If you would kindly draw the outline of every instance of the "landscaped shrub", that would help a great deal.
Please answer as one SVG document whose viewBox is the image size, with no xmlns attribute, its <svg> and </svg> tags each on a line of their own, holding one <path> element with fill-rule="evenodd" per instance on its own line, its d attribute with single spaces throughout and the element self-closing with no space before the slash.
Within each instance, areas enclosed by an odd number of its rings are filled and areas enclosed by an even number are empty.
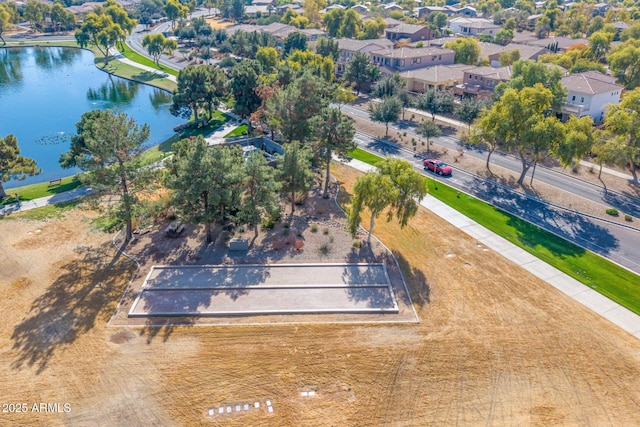
<svg viewBox="0 0 640 427">
<path fill-rule="evenodd" d="M 316 224 L 312 224 L 310 228 L 310 230 L 312 233 L 316 233 L 318 230 L 318 225 Z"/>
<path fill-rule="evenodd" d="M 273 218 L 269 216 L 269 217 L 264 218 L 262 222 L 262 227 L 264 230 L 268 230 L 273 228 L 275 225 L 276 220 Z"/>
<path fill-rule="evenodd" d="M 328 228 L 324 228 L 323 230 L 323 234 L 326 235 L 330 234 L 329 233 L 329 229 Z"/>
<path fill-rule="evenodd" d="M 625 220 L 629 222 L 632 222 L 633 220 L 632 216 L 627 214 L 626 216 L 625 214 Z"/>
<path fill-rule="evenodd" d="M 327 254 L 331 251 L 331 243 L 327 242 L 326 242 L 321 245 L 319 250 L 321 253 L 326 255 Z"/>
<path fill-rule="evenodd" d="M 618 216 L 619 212 L 616 210 L 618 209 L 610 208 L 606 210 L 606 212 L 607 214 L 613 216 Z"/>
</svg>

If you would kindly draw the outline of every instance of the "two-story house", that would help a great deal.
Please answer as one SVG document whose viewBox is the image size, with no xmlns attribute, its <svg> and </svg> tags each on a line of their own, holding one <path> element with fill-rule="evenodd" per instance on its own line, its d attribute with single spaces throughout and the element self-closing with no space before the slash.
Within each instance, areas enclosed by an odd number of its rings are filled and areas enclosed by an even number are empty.
<svg viewBox="0 0 640 427">
<path fill-rule="evenodd" d="M 441 65 L 400 72 L 400 78 L 405 82 L 407 90 L 418 93 L 423 93 L 428 89 L 435 89 L 440 91 L 449 90 L 462 83 L 464 75 L 463 72 L 476 67 L 464 64 L 453 64 L 451 65 Z"/>
<path fill-rule="evenodd" d="M 464 71 L 463 83 L 454 87 L 454 94 L 461 98 L 470 97 L 481 99 L 486 99 L 491 97 L 496 86 L 501 82 L 505 82 L 511 80 L 512 70 L 510 66 L 507 67 L 494 68 L 490 67 L 476 67 Z"/>
<path fill-rule="evenodd" d="M 466 17 L 476 17 L 478 14 L 477 9 L 471 6 L 468 5 L 458 9 L 456 13 L 462 15 Z"/>
<path fill-rule="evenodd" d="M 410 39 L 413 43 L 422 40 L 432 40 L 436 35 L 435 31 L 430 28 L 425 26 L 408 24 L 403 23 L 396 26 L 384 29 L 386 39 L 394 41 L 405 39 Z"/>
<path fill-rule="evenodd" d="M 337 39 L 339 51 L 339 55 L 336 64 L 336 71 L 339 73 L 343 71 L 345 66 L 357 52 L 368 54 L 369 52 L 384 49 L 393 49 L 393 42 L 387 39 L 357 40 L 353 39 L 341 38 L 342 39 Z"/>
<path fill-rule="evenodd" d="M 495 24 L 489 20 L 481 18 L 477 18 L 455 17 L 450 20 L 448 26 L 453 32 L 455 34 L 466 36 L 472 36 L 489 35 L 494 37 L 501 28 L 501 26 Z"/>
<path fill-rule="evenodd" d="M 566 89 L 568 94 L 567 99 L 561 110 L 563 120 L 568 118 L 569 115 L 580 117 L 587 115 L 591 116 L 595 123 L 600 123 L 604 118 L 607 104 L 619 104 L 623 86 L 616 84 L 616 78 L 601 73 L 597 71 L 590 71 L 586 72 L 570 75 L 561 78 L 561 85 Z"/>
<path fill-rule="evenodd" d="M 414 48 L 404 47 L 405 48 L 393 49 L 390 48 L 371 51 L 367 52 L 373 63 L 379 66 L 381 71 L 390 74 L 395 72 L 399 72 L 438 65 L 449 65 L 454 63 L 455 53 L 452 49 L 444 49 L 433 47 Z"/>
<path fill-rule="evenodd" d="M 421 19 L 433 13 L 439 12 L 444 14 L 448 16 L 452 16 L 456 13 L 456 9 L 449 6 L 423 6 L 421 7 L 417 7 L 413 9 L 413 16 Z"/>
</svg>

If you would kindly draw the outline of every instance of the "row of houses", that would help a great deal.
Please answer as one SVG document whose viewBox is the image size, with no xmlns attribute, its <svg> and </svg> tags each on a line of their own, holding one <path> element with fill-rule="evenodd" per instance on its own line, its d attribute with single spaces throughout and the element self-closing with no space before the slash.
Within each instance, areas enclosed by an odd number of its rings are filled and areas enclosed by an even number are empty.
<svg viewBox="0 0 640 427">
<path fill-rule="evenodd" d="M 512 73 L 511 67 L 480 67 L 461 64 L 441 65 L 422 69 L 400 72 L 401 79 L 406 82 L 406 87 L 413 92 L 422 93 L 428 89 L 449 90 L 460 98 L 469 97 L 481 99 L 486 99 L 491 97 L 495 88 L 499 83 L 510 81 Z M 567 91 L 567 98 L 561 110 L 563 120 L 572 115 L 578 117 L 591 116 L 595 123 L 600 123 L 604 118 L 605 111 L 608 104 L 616 104 L 620 102 L 623 86 L 617 84 L 615 78 L 596 71 L 590 71 L 576 74 L 567 74 L 561 78 L 561 84 Z"/>
</svg>

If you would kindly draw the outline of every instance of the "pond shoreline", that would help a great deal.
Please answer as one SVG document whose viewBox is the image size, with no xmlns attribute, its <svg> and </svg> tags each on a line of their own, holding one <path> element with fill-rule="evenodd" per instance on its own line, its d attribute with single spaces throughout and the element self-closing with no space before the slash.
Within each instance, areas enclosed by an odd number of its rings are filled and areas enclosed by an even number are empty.
<svg viewBox="0 0 640 427">
<path fill-rule="evenodd" d="M 99 51 L 89 48 L 85 48 L 78 46 L 75 40 L 58 40 L 50 41 L 41 39 L 26 41 L 21 40 L 19 41 L 7 39 L 7 44 L 0 47 L 9 50 L 13 50 L 31 48 L 66 48 L 79 50 L 93 53 L 93 60 L 92 62 L 96 69 L 105 73 L 110 76 L 117 77 L 130 82 L 147 86 L 161 91 L 170 95 L 172 91 L 168 88 L 150 81 L 146 81 L 132 77 L 131 72 L 127 73 L 118 72 L 122 66 L 139 71 L 145 71 L 123 63 L 116 58 L 111 59 L 108 66 L 104 66 L 104 58 Z M 24 185 L 20 185 L 20 181 L 11 181 L 3 183 L 6 190 L 13 192 L 18 191 L 18 193 L 27 190 L 32 186 L 38 186 L 51 180 L 47 177 L 43 177 L 41 180 Z M 174 131 L 170 136 L 160 141 L 159 143 L 148 146 L 146 150 L 151 150 L 161 145 L 165 142 L 175 138 L 176 133 Z M 68 175 L 59 175 L 62 179 L 75 177 L 78 174 L 70 174 Z M 108 69 L 111 65 L 116 65 L 116 69 Z M 168 82 L 174 84 L 169 79 L 159 78 Z"/>
</svg>

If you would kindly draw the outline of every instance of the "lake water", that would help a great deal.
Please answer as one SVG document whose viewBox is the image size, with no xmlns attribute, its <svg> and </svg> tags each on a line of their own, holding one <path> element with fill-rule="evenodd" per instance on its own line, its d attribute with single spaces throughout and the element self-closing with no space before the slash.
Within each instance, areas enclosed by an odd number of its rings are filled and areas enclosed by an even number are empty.
<svg viewBox="0 0 640 427">
<path fill-rule="evenodd" d="M 3 187 L 10 188 L 27 184 L 46 181 L 74 174 L 79 170 L 61 168 L 58 163 L 60 154 L 70 149 L 69 136 L 75 133 L 75 126 L 84 112 L 96 109 L 117 109 L 135 119 L 139 125 L 145 123 L 150 126 L 150 137 L 146 144 L 150 146 L 158 144 L 173 135 L 173 128 L 184 120 L 173 116 L 168 112 L 172 97 L 168 92 L 146 85 L 133 82 L 110 75 L 94 67 L 94 54 L 80 49 L 53 47 L 29 47 L 25 48 L 0 48 L 0 135 L 14 134 L 18 139 L 21 154 L 37 161 L 42 174 L 19 181 L 8 181 Z"/>
</svg>

